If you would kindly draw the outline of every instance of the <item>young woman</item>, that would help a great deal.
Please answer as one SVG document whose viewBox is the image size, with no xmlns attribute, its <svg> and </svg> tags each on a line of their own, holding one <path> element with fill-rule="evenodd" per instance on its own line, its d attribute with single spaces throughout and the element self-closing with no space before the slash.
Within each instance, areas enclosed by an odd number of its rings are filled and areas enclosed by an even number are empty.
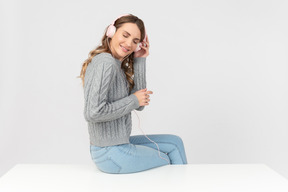
<svg viewBox="0 0 288 192">
<path fill-rule="evenodd" d="M 178 136 L 170 134 L 160 134 L 148 135 L 148 138 L 143 135 L 130 136 L 132 127 L 131 112 L 133 110 L 141 111 L 149 104 L 150 98 L 149 94 L 154 94 L 146 89 L 146 58 L 149 54 L 149 48 L 150 44 L 145 29 L 143 21 L 137 17 L 131 14 L 119 16 L 111 25 L 106 28 L 105 33 L 102 39 L 102 44 L 90 52 L 89 57 L 84 63 L 80 74 L 84 89 L 84 99 L 85 101 L 84 114 L 85 119 L 88 123 L 88 128 L 90 140 L 90 152 L 92 159 L 100 171 L 108 173 L 130 173 L 142 171 L 170 164 L 187 164 L 186 156 L 182 139 Z M 151 140 L 157 143 L 156 144 L 150 141 Z"/>
</svg>

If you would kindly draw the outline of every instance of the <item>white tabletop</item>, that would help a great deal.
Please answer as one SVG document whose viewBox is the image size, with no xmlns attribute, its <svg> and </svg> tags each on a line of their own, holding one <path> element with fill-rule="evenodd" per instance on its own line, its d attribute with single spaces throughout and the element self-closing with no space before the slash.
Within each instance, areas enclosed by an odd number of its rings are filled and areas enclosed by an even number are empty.
<svg viewBox="0 0 288 192">
<path fill-rule="evenodd" d="M 130 174 L 109 174 L 103 173 L 93 164 L 18 164 L 0 178 L 0 191 L 3 192 L 59 192 L 75 192 L 73 191 L 82 192 L 114 191 L 137 192 L 151 192 L 158 191 L 165 192 L 169 191 L 182 192 L 186 191 L 193 192 L 258 192 L 288 192 L 288 180 L 264 164 L 198 164 L 176 165 L 169 165 L 152 169 L 146 171 Z"/>
</svg>

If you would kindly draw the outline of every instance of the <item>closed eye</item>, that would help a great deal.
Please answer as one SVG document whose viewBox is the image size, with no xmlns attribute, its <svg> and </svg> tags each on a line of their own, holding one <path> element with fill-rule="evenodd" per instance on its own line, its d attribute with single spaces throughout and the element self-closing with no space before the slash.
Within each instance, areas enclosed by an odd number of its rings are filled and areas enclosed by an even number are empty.
<svg viewBox="0 0 288 192">
<path fill-rule="evenodd" d="M 126 38 L 128 38 L 128 36 L 122 35 Z M 135 45 L 136 44 L 138 43 L 134 41 Z"/>
</svg>

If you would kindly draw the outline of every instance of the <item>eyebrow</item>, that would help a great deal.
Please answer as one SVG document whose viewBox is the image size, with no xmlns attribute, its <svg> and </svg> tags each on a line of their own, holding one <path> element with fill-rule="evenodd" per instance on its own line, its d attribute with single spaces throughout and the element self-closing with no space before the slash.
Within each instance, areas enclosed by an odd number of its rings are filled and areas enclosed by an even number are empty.
<svg viewBox="0 0 288 192">
<path fill-rule="evenodd" d="M 124 30 L 123 31 L 127 33 L 129 34 L 127 35 L 131 35 L 131 34 Z M 135 38 L 133 39 L 140 40 L 139 38 Z"/>
</svg>

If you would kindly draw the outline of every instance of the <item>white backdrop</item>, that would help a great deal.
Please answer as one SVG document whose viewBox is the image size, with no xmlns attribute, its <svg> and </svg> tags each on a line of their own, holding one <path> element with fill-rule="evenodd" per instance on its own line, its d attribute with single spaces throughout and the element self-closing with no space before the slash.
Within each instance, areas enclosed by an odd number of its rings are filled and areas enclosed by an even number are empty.
<svg viewBox="0 0 288 192">
<path fill-rule="evenodd" d="M 175 134 L 182 137 L 186 150 L 188 162 L 192 164 L 235 163 L 265 163 L 279 173 L 288 178 L 288 126 L 287 122 L 288 112 L 288 58 L 288 2 L 284 0 L 207 1 L 111 1 L 80 0 L 52 1 L 29 0 L 25 1 L 0 0 L 0 9 L 1 28 L 0 33 L 0 140 L 0 177 L 17 163 L 93 163 L 90 156 L 88 130 L 83 114 L 84 101 L 83 90 L 79 76 L 82 64 L 87 57 L 89 52 L 99 44 L 105 29 L 115 18 L 124 13 L 132 13 L 144 21 L 150 41 L 150 54 L 147 58 L 147 89 L 154 91 L 149 105 L 142 112 L 136 111 L 140 118 L 140 125 L 146 134 Z M 142 134 L 138 127 L 138 117 L 133 111 L 133 128 L 132 135 Z"/>
</svg>

